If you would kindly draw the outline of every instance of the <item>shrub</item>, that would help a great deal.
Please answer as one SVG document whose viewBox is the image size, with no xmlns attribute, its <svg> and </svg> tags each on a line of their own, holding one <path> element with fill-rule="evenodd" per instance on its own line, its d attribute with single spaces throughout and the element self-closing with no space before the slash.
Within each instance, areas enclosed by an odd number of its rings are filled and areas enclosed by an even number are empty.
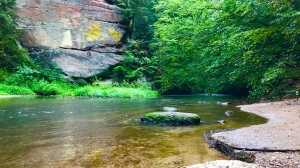
<svg viewBox="0 0 300 168">
<path fill-rule="evenodd" d="M 34 92 L 33 91 L 29 89 L 24 87 L 14 86 L 10 86 L 2 84 L 0 84 L 0 95 L 34 95 Z"/>
<path fill-rule="evenodd" d="M 39 80 L 41 81 L 33 81 L 30 86 L 30 87 L 34 93 L 35 92 L 38 95 L 44 96 L 48 96 L 57 95 L 63 92 L 61 87 L 59 85 L 55 85 L 47 82 L 48 81 Z"/>
<path fill-rule="evenodd" d="M 23 86 L 30 86 L 32 82 L 37 80 L 41 80 L 49 82 L 60 81 L 64 81 L 62 74 L 55 70 L 48 69 L 39 67 L 40 66 L 33 67 L 27 66 L 23 65 L 25 66 L 19 66 L 17 71 L 6 79 L 5 82 L 5 83 L 13 85 L 19 85 L 21 84 Z"/>
</svg>

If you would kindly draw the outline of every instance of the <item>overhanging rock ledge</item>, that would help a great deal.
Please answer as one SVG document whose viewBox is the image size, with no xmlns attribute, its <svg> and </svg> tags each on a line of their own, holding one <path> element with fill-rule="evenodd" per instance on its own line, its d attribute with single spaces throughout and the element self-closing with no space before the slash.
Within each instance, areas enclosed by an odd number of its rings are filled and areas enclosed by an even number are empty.
<svg viewBox="0 0 300 168">
<path fill-rule="evenodd" d="M 60 69 L 67 75 L 71 77 L 76 77 L 87 78 L 99 74 L 111 66 L 117 64 L 122 60 L 121 53 L 123 48 L 122 41 L 125 31 L 124 27 L 121 23 L 122 17 L 120 10 L 117 6 L 109 4 L 103 0 L 22 0 L 17 0 L 17 6 L 18 24 L 23 33 L 21 42 L 25 47 L 29 48 L 33 57 L 38 57 L 55 64 Z"/>
</svg>

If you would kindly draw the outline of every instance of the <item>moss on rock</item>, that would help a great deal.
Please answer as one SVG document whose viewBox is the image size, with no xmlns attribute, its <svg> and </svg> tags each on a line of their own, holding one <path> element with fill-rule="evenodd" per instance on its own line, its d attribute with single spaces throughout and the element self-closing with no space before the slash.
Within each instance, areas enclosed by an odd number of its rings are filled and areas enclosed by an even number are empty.
<svg viewBox="0 0 300 168">
<path fill-rule="evenodd" d="M 153 113 L 148 113 L 144 115 L 145 116 L 141 118 L 141 122 L 144 124 L 154 124 L 163 125 L 174 126 L 191 125 L 195 125 L 200 124 L 200 117 L 196 114 L 191 113 L 173 112 L 151 112 Z"/>
</svg>

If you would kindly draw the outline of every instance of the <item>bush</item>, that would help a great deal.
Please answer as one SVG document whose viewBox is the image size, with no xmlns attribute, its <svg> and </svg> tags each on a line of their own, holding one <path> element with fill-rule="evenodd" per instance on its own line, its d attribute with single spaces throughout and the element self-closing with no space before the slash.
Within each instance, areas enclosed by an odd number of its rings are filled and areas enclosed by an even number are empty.
<svg viewBox="0 0 300 168">
<path fill-rule="evenodd" d="M 0 95 L 34 95 L 34 92 L 33 91 L 29 89 L 24 87 L 14 86 L 10 86 L 2 84 L 0 84 Z"/>
<path fill-rule="evenodd" d="M 44 96 L 48 96 L 57 95 L 62 92 L 60 87 L 57 87 L 57 86 L 42 80 L 40 81 L 33 81 L 30 86 L 30 87 L 34 93 L 36 93 L 38 95 Z"/>
<path fill-rule="evenodd" d="M 119 64 L 112 69 L 112 76 L 113 80 L 121 83 L 126 82 L 132 83 L 142 79 L 146 77 L 147 78 L 151 78 L 152 76 L 156 71 L 156 67 L 152 61 L 150 52 L 147 46 L 142 46 L 145 45 L 143 41 L 131 40 L 130 40 L 127 45 L 127 51 L 123 53 L 124 60 Z"/>
<path fill-rule="evenodd" d="M 37 95 L 46 96 L 60 95 L 63 96 L 74 96 L 74 94 L 73 93 L 75 88 L 77 88 L 77 86 L 76 85 L 72 85 L 69 83 L 68 83 L 61 81 L 49 82 L 42 80 L 39 81 L 35 80 L 30 85 L 31 90 L 37 94 Z"/>
<path fill-rule="evenodd" d="M 50 82 L 60 81 L 64 81 L 62 74 L 55 70 L 48 69 L 39 67 L 37 64 L 35 67 L 25 66 L 19 66 L 17 71 L 6 79 L 5 82 L 5 83 L 13 85 L 19 85 L 21 84 L 23 86 L 30 86 L 33 81 L 37 81 L 38 80 Z"/>
</svg>

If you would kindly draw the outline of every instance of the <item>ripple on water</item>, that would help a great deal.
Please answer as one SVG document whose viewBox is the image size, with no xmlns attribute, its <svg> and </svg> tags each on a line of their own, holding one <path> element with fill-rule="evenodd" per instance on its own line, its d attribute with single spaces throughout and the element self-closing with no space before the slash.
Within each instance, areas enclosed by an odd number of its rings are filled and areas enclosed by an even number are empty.
<svg viewBox="0 0 300 168">
<path fill-rule="evenodd" d="M 206 132 L 213 129 L 234 128 L 262 122 L 261 118 L 247 113 L 243 113 L 234 107 L 217 105 L 216 101 L 228 102 L 228 96 L 224 101 L 224 97 L 185 97 L 181 96 L 147 100 L 113 99 L 61 98 L 12 98 L 0 105 L 0 163 L 8 167 L 62 167 L 66 168 L 81 167 L 121 168 L 119 167 L 152 168 L 161 167 L 172 168 L 195 164 L 210 160 L 221 159 L 226 159 L 223 155 L 209 148 L 205 142 L 202 135 Z M 179 111 L 196 113 L 207 123 L 199 126 L 187 127 L 163 127 L 139 125 L 139 118 L 146 113 L 160 110 L 164 107 L 176 107 Z M 216 121 L 226 118 L 225 125 L 216 124 Z M 226 111 L 231 111 L 235 114 L 229 117 L 224 116 Z"/>
</svg>

